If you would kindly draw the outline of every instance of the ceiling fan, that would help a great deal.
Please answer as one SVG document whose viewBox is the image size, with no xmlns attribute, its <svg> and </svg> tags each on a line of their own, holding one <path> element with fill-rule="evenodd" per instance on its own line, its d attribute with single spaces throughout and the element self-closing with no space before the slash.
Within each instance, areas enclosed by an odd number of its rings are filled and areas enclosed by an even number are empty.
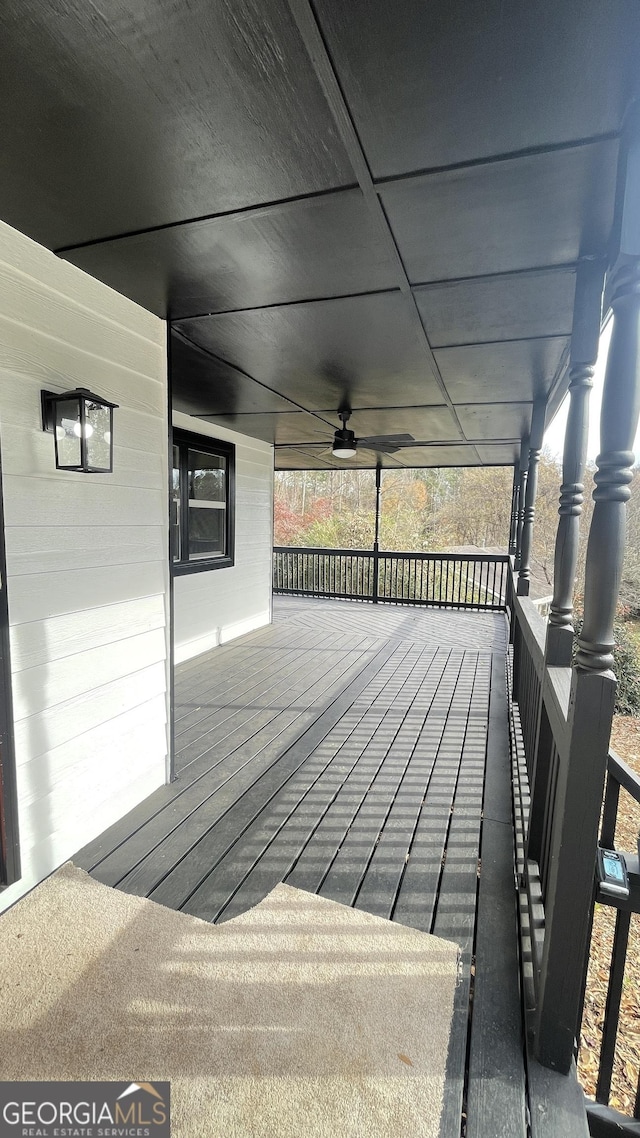
<svg viewBox="0 0 640 1138">
<path fill-rule="evenodd" d="M 356 438 L 355 433 L 346 426 L 351 414 L 351 410 L 340 410 L 338 414 L 343 426 L 335 431 L 331 453 L 336 458 L 344 459 L 353 458 L 356 454 L 358 448 L 371 450 L 382 453 L 392 453 L 405 446 L 416 442 L 411 434 L 393 434 Z"/>
</svg>

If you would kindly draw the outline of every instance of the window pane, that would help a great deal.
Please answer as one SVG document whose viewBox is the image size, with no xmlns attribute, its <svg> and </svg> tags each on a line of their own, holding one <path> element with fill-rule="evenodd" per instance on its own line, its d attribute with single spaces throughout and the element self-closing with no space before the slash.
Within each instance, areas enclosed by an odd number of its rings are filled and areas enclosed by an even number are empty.
<svg viewBox="0 0 640 1138">
<path fill-rule="evenodd" d="M 79 403 L 77 398 L 71 400 L 58 402 L 56 406 L 56 443 L 58 464 L 63 467 L 81 466 L 81 430 L 79 420 Z"/>
<path fill-rule="evenodd" d="M 87 400 L 85 428 L 87 443 L 87 457 L 88 465 L 99 470 L 109 470 L 111 461 L 111 409 Z"/>
<path fill-rule="evenodd" d="M 226 466 L 226 461 L 224 457 L 195 450 L 189 449 L 188 454 L 189 488 L 189 499 L 221 502 L 225 502 Z"/>
<path fill-rule="evenodd" d="M 226 510 L 222 509 L 209 509 L 189 504 L 189 560 L 225 555 Z"/>
<path fill-rule="evenodd" d="M 180 481 L 179 448 L 174 445 L 173 453 L 172 490 L 171 515 L 171 528 L 170 533 L 171 551 L 172 561 L 179 561 L 181 553 L 180 514 Z"/>
</svg>

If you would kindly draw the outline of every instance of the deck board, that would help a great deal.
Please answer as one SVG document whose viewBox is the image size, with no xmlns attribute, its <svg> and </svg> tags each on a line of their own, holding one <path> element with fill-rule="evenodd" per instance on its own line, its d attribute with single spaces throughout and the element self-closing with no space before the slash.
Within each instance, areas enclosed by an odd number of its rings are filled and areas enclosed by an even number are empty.
<svg viewBox="0 0 640 1138">
<path fill-rule="evenodd" d="M 276 599 L 274 624 L 176 668 L 175 692 L 177 781 L 158 791 L 76 857 L 97 879 L 211 921 L 227 920 L 258 903 L 280 880 L 458 942 L 461 949 L 461 974 L 456 993 L 441 1138 L 459 1138 L 464 1110 L 473 1109 L 467 1133 L 480 1135 L 491 1122 L 490 1057 L 491 1006 L 499 976 L 489 968 L 485 987 L 480 986 L 477 1019 L 470 1003 L 474 951 L 489 954 L 496 904 L 502 913 L 501 937 L 509 936 L 510 820 L 504 815 L 510 796 L 505 681 L 506 625 L 500 614 L 451 612 L 288 597 Z M 507 1022 L 503 1049 L 514 1087 L 505 1098 L 512 1138 L 524 1138 L 524 1070 L 522 1048 L 514 1048 L 519 1022 L 514 938 L 509 964 L 511 980 L 502 1003 Z M 495 875 L 478 891 L 480 842 L 494 861 Z M 499 813 L 482 829 L 488 794 Z M 470 1061 L 471 1083 L 467 1085 L 466 1059 Z"/>
</svg>

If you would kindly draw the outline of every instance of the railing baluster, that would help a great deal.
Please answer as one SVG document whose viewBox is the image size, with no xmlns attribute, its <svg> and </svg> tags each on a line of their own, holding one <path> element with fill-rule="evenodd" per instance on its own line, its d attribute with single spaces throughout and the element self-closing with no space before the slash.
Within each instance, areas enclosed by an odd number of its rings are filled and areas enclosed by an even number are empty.
<svg viewBox="0 0 640 1138">
<path fill-rule="evenodd" d="M 457 608 L 506 609 L 506 599 L 502 595 L 509 560 L 502 555 L 488 558 L 425 553 L 379 553 L 375 551 L 320 549 L 301 547 L 273 547 L 273 590 L 279 592 L 374 600 Z M 493 574 L 493 593 L 496 593 L 496 582 L 500 582 L 500 595 L 489 597 L 489 585 Z M 484 599 L 477 582 L 484 578 L 486 586 Z"/>
<path fill-rule="evenodd" d="M 616 921 L 602 1038 L 599 1071 L 596 1092 L 596 1102 L 608 1104 L 610 1093 L 623 985 L 631 914 L 620 910 L 616 914 Z"/>
<path fill-rule="evenodd" d="M 615 834 L 619 802 L 620 785 L 609 770 L 607 776 L 600 837 L 600 845 L 606 848 L 614 848 Z"/>
</svg>

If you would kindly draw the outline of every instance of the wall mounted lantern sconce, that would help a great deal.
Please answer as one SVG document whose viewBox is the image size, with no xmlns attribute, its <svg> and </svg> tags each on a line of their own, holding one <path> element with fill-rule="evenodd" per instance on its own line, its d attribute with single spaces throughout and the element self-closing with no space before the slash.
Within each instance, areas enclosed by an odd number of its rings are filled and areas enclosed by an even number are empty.
<svg viewBox="0 0 640 1138">
<path fill-rule="evenodd" d="M 118 405 L 108 401 L 82 388 L 62 393 L 41 391 L 43 430 L 54 433 L 56 469 L 92 473 L 113 472 L 113 411 Z"/>
</svg>

